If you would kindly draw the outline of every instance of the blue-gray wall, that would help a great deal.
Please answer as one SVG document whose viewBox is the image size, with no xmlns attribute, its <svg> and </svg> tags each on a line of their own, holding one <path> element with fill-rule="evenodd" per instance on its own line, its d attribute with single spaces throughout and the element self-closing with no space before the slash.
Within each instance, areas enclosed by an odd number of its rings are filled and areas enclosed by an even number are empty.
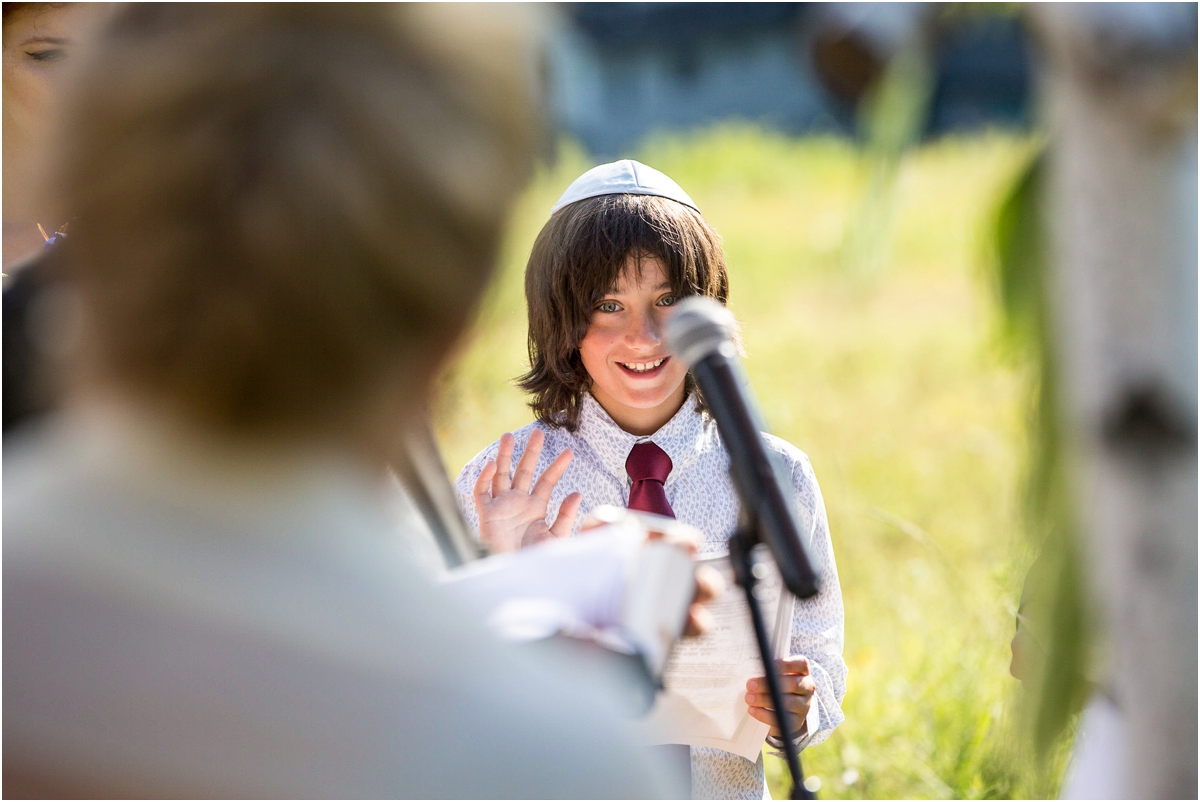
<svg viewBox="0 0 1200 802">
<path fill-rule="evenodd" d="M 686 129 L 728 119 L 757 121 L 790 133 L 829 131 L 854 134 L 854 107 L 825 89 L 814 68 L 812 41 L 831 16 L 824 4 L 776 3 L 594 3 L 560 5 L 561 17 L 550 55 L 551 109 L 558 125 L 599 157 L 620 155 L 653 131 Z M 1026 126 L 1029 121 L 1029 70 L 1026 38 L 1017 18 L 977 13 L 947 22 L 932 8 L 922 19 L 939 16 L 928 39 L 935 68 L 935 83 L 927 130 L 930 135 L 986 125 Z M 874 20 L 885 28 L 898 7 L 873 7 Z"/>
</svg>

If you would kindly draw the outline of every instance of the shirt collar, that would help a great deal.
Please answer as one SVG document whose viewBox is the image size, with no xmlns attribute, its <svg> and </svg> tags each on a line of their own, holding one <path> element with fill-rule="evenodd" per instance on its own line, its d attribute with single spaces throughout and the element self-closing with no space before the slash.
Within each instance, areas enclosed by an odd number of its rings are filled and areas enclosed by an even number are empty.
<svg viewBox="0 0 1200 802">
<path fill-rule="evenodd" d="M 672 460 L 672 472 L 667 481 L 669 485 L 677 475 L 697 454 L 705 438 L 707 429 L 705 417 L 698 410 L 695 397 L 690 395 L 676 414 L 656 432 L 647 436 L 634 435 L 622 430 L 590 393 L 584 393 L 581 403 L 579 424 L 576 435 L 585 442 L 608 442 L 612 447 L 591 449 L 604 468 L 623 481 L 628 481 L 625 462 L 631 449 L 637 443 L 651 441 L 663 449 Z"/>
</svg>

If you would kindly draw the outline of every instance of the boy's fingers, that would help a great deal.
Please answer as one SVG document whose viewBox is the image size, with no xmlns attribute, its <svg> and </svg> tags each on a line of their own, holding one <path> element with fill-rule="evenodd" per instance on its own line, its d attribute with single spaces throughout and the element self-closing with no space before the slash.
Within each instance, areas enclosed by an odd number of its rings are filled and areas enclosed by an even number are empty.
<svg viewBox="0 0 1200 802">
<path fill-rule="evenodd" d="M 684 635 L 689 637 L 701 635 L 710 630 L 715 624 L 715 619 L 712 613 L 701 603 L 694 603 L 689 606 Z"/>
<path fill-rule="evenodd" d="M 695 571 L 696 590 L 694 602 L 699 603 L 706 603 L 719 597 L 725 590 L 726 584 L 723 576 L 713 566 L 701 565 Z"/>
<path fill-rule="evenodd" d="M 511 487 L 511 459 L 515 443 L 515 437 L 510 433 L 506 433 L 501 436 L 496 462 L 496 472 L 493 482 L 493 496 L 506 491 Z"/>
<path fill-rule="evenodd" d="M 808 700 L 815 692 L 815 683 L 808 677 L 798 677 L 793 676 L 784 678 L 782 685 L 784 694 L 789 697 L 799 697 Z M 748 703 L 768 709 L 774 709 L 771 701 L 769 692 L 766 688 L 765 683 L 761 683 L 757 688 L 747 692 L 746 699 Z"/>
<path fill-rule="evenodd" d="M 565 537 L 569 535 L 576 519 L 582 500 L 582 493 L 572 493 L 566 497 L 560 506 L 558 514 L 554 523 L 550 528 L 551 533 L 558 537 Z"/>
<path fill-rule="evenodd" d="M 682 549 L 690 555 L 694 555 L 697 551 L 701 538 L 701 532 L 690 526 L 676 524 L 675 526 L 668 527 L 669 531 L 657 530 L 651 527 L 648 532 L 647 540 L 659 540 Z"/>
<path fill-rule="evenodd" d="M 777 726 L 773 712 L 769 710 L 753 706 L 749 706 L 748 713 L 757 720 L 767 724 L 774 730 Z"/>
<path fill-rule="evenodd" d="M 573 452 L 569 449 L 562 451 L 541 475 L 533 488 L 532 494 L 547 502 L 555 486 L 573 459 Z"/>
<path fill-rule="evenodd" d="M 773 716 L 774 709 L 768 695 L 764 694 L 746 694 L 743 699 L 749 707 L 758 709 L 770 714 Z"/>
<path fill-rule="evenodd" d="M 780 674 L 793 674 L 808 675 L 810 671 L 809 663 L 807 657 L 792 657 L 784 659 L 778 659 L 776 662 L 778 670 Z"/>
<path fill-rule="evenodd" d="M 784 693 L 790 693 L 802 695 L 808 695 L 815 691 L 815 681 L 808 675 L 789 674 L 780 676 L 781 687 Z M 768 694 L 768 685 L 764 676 L 748 680 L 746 684 L 747 691 Z"/>
<path fill-rule="evenodd" d="M 473 493 L 476 505 L 481 510 L 483 505 L 492 498 L 491 489 L 491 484 L 496 472 L 496 462 L 491 460 L 486 463 L 475 484 Z"/>
<path fill-rule="evenodd" d="M 605 521 L 599 520 L 589 515 L 580 526 L 580 532 L 584 532 L 599 528 L 608 525 Z"/>
<path fill-rule="evenodd" d="M 544 436 L 539 429 L 534 429 L 529 438 L 526 446 L 513 474 L 512 485 L 514 489 L 528 492 L 532 483 L 532 479 L 544 441 Z"/>
</svg>

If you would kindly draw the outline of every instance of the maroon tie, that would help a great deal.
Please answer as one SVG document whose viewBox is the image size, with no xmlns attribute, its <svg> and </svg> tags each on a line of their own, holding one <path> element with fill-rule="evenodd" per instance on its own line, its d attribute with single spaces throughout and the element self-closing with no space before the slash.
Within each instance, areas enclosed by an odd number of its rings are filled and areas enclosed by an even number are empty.
<svg viewBox="0 0 1200 802">
<path fill-rule="evenodd" d="M 674 513 L 667 499 L 664 484 L 674 465 L 668 454 L 661 447 L 648 441 L 634 445 L 626 461 L 626 469 L 632 483 L 629 495 L 628 509 L 648 512 L 675 518 Z M 659 763 L 669 765 L 685 783 L 684 787 L 690 797 L 691 773 L 690 746 L 685 745 L 669 744 L 649 747 Z"/>
<path fill-rule="evenodd" d="M 634 445 L 626 461 L 626 470 L 632 482 L 627 508 L 675 518 L 675 515 L 667 499 L 664 484 L 672 469 L 672 462 L 668 454 L 661 448 L 652 442 L 648 441 Z"/>
</svg>

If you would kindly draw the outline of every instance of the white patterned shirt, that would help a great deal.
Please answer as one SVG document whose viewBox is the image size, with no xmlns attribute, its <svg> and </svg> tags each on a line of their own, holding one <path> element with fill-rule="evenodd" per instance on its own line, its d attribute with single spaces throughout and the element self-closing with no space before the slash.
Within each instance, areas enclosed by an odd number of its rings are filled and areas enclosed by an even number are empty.
<svg viewBox="0 0 1200 802">
<path fill-rule="evenodd" d="M 699 411 L 690 397 L 677 414 L 653 435 L 641 437 L 623 431 L 590 394 L 584 394 L 576 433 L 535 422 L 515 432 L 514 466 L 523 452 L 534 429 L 542 429 L 546 440 L 535 471 L 535 480 L 564 449 L 571 448 L 575 457 L 551 494 L 547 517 L 552 521 L 566 495 L 578 491 L 584 496 L 573 534 L 591 509 L 604 504 L 626 507 L 631 483 L 624 465 L 630 451 L 638 442 L 653 441 L 670 456 L 673 466 L 664 486 L 667 498 L 678 520 L 702 531 L 701 556 L 724 552 L 736 526 L 740 503 L 729 475 L 729 457 L 711 417 Z M 797 743 L 802 748 L 822 742 L 844 718 L 840 705 L 845 693 L 847 669 L 843 660 L 843 607 L 823 500 L 809 460 L 799 449 L 778 438 L 766 434 L 767 445 L 780 457 L 793 486 L 801 520 L 812 522 L 806 544 L 817 571 L 823 578 L 822 590 L 815 598 L 795 601 L 790 653 L 807 657 L 815 684 L 820 726 Z M 740 756 L 714 748 L 691 747 L 693 798 L 763 799 L 766 791 L 761 754 L 756 764 Z M 475 482 L 488 461 L 497 458 L 498 441 L 482 451 L 464 467 L 455 484 L 460 507 L 473 531 L 479 533 L 479 520 L 472 496 Z"/>
</svg>

